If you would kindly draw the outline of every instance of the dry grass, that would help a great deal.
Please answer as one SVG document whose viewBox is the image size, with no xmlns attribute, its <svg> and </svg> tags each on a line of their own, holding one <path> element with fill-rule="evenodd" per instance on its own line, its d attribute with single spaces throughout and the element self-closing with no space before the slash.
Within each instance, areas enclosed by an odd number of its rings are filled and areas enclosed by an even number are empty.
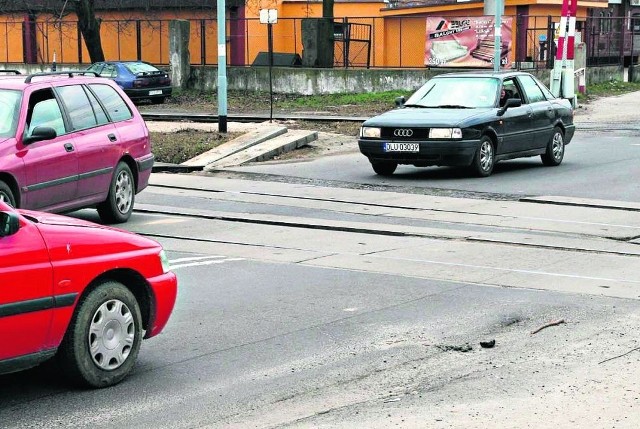
<svg viewBox="0 0 640 429">
<path fill-rule="evenodd" d="M 242 134 L 238 133 L 220 133 L 216 131 L 206 131 L 191 129 L 179 130 L 181 131 L 167 133 L 151 132 L 152 151 L 156 157 L 156 162 L 164 162 L 178 164 L 186 161 L 198 155 L 216 147 L 225 142 L 233 139 Z"/>
</svg>

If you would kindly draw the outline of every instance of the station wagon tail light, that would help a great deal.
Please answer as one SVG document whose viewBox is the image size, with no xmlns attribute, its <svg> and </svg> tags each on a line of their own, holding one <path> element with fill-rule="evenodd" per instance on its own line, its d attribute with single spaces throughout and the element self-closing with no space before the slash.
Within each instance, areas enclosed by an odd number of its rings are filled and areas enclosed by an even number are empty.
<svg viewBox="0 0 640 429">
<path fill-rule="evenodd" d="M 170 271 L 170 263 L 165 251 L 161 250 L 159 254 L 159 256 L 161 263 L 163 271 L 163 273 L 166 273 Z"/>
<path fill-rule="evenodd" d="M 380 138 L 381 134 L 381 128 L 375 127 L 361 127 L 360 136 L 364 138 Z"/>
<path fill-rule="evenodd" d="M 429 138 L 434 139 L 462 139 L 462 130 L 459 128 L 431 128 L 429 131 Z"/>
</svg>

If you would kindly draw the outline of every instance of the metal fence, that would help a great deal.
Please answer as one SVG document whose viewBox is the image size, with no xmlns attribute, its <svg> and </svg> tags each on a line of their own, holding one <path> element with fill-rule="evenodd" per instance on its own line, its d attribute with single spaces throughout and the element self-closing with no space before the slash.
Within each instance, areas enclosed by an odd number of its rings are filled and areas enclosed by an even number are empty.
<svg viewBox="0 0 640 429">
<path fill-rule="evenodd" d="M 334 67 L 353 68 L 425 68 L 425 17 L 370 17 L 352 18 L 342 17 L 334 20 Z M 76 21 L 52 21 L 33 22 L 0 22 L 0 63 L 50 63 L 55 58 L 60 63 L 88 64 L 90 60 Z M 169 20 L 103 20 L 101 26 L 101 35 L 105 57 L 110 60 L 142 60 L 161 65 L 169 65 Z M 624 64 L 636 57 L 640 44 L 640 21 L 630 18 L 593 17 L 578 22 L 576 30 L 587 51 L 587 64 L 591 66 Z M 520 15 L 512 17 L 516 32 L 511 59 L 516 69 L 543 69 L 552 67 L 555 53 L 555 42 L 558 17 Z M 228 64 L 234 66 L 251 66 L 259 54 L 267 51 L 267 26 L 252 19 L 227 19 L 227 52 Z M 215 19 L 192 19 L 191 24 L 190 52 L 193 65 L 217 65 L 217 23 Z M 303 57 L 302 30 L 302 18 L 280 18 L 274 26 L 273 52 Z"/>
</svg>

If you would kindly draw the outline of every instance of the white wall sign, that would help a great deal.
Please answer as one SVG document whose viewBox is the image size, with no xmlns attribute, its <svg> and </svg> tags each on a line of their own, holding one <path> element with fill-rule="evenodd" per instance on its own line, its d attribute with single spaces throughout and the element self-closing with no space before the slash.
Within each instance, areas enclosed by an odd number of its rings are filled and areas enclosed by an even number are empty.
<svg viewBox="0 0 640 429">
<path fill-rule="evenodd" d="M 273 24 L 277 23 L 277 9 L 261 9 L 260 12 L 260 23 L 265 24 Z"/>
</svg>

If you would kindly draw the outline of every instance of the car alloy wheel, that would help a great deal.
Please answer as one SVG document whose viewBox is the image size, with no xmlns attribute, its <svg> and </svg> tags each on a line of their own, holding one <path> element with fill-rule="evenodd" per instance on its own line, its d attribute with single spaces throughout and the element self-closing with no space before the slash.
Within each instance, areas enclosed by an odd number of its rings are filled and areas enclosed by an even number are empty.
<svg viewBox="0 0 640 429">
<path fill-rule="evenodd" d="M 103 370 L 114 370 L 121 366 L 129 356 L 135 339 L 136 331 L 135 322 L 132 314 L 126 304 L 119 300 L 115 299 L 105 302 L 98 308 L 92 318 L 88 336 L 89 352 L 94 363 Z"/>
<path fill-rule="evenodd" d="M 120 171 L 116 180 L 115 191 L 116 207 L 120 213 L 124 214 L 130 211 L 133 199 L 133 185 L 131 176 L 129 171 L 125 170 Z"/>
<path fill-rule="evenodd" d="M 553 137 L 552 144 L 552 154 L 553 158 L 557 161 L 563 159 L 564 146 L 563 137 L 560 132 L 556 132 Z"/>
<path fill-rule="evenodd" d="M 485 140 L 480 147 L 480 164 L 483 171 L 489 171 L 493 164 L 493 149 L 491 143 Z"/>
<path fill-rule="evenodd" d="M 494 147 L 491 138 L 485 135 L 481 138 L 480 143 L 473 160 L 471 166 L 476 175 L 480 177 L 486 177 L 492 174 L 495 162 Z"/>
<path fill-rule="evenodd" d="M 121 161 L 117 166 L 111 183 L 109 193 L 107 199 L 97 207 L 101 219 L 106 223 L 119 223 L 126 222 L 129 218 L 133 210 L 135 195 L 135 183 L 131 169 L 126 163 Z"/>
<path fill-rule="evenodd" d="M 564 136 L 562 131 L 559 127 L 555 127 L 552 136 L 547 145 L 547 148 L 545 153 L 540 156 L 544 165 L 549 166 L 557 166 L 561 164 L 563 160 L 565 148 L 564 140 Z"/>
</svg>

